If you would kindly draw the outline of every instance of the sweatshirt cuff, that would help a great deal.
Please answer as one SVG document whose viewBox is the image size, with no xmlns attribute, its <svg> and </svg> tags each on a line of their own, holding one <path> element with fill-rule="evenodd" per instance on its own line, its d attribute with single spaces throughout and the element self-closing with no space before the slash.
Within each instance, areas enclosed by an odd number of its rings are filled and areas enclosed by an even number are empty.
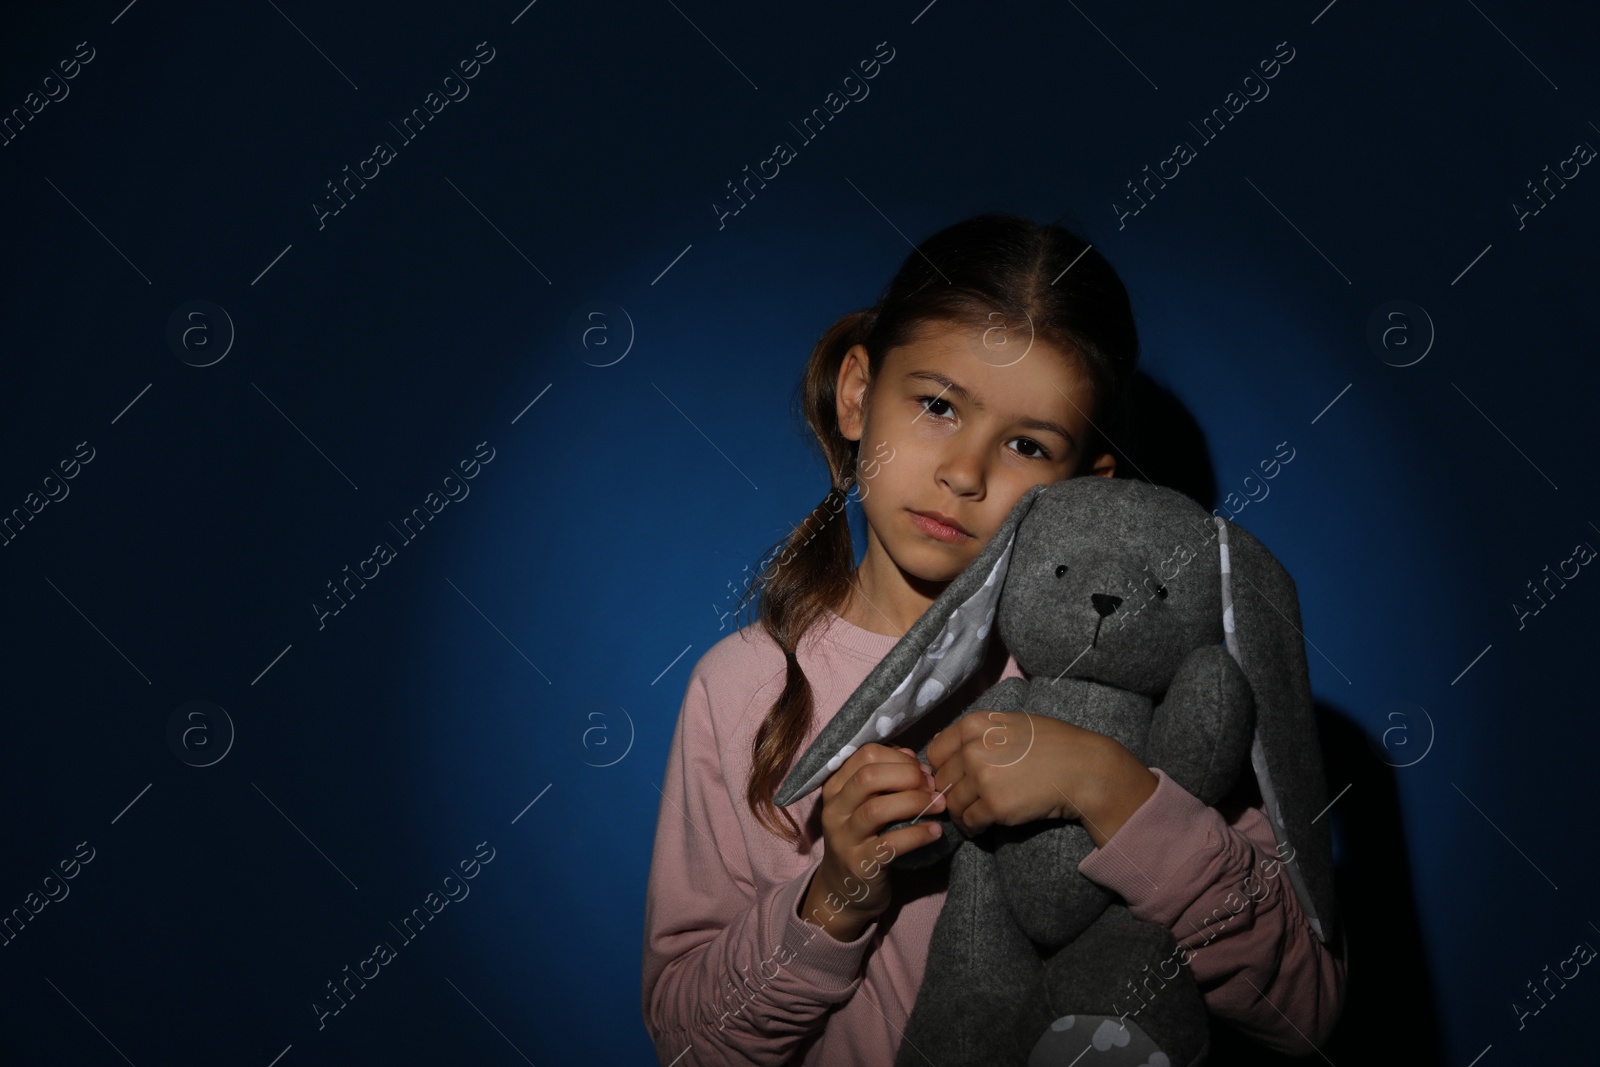
<svg viewBox="0 0 1600 1067">
<path fill-rule="evenodd" d="M 822 927 L 802 918 L 799 913 L 800 904 L 821 862 L 821 859 L 780 891 L 775 901 L 777 908 L 775 914 L 784 924 L 776 939 L 781 945 L 777 960 L 781 968 L 820 993 L 836 995 L 841 1001 L 852 995 L 862 979 L 862 959 L 878 939 L 879 923 L 875 920 L 866 926 L 855 940 L 847 942 L 838 941 Z"/>
<path fill-rule="evenodd" d="M 1087 878 L 1121 896 L 1133 910 L 1170 898 L 1172 886 L 1193 877 L 1192 872 L 1205 866 L 1199 856 L 1213 857 L 1223 845 L 1218 833 L 1226 827 L 1220 815 L 1157 768 L 1150 768 L 1159 781 L 1152 795 L 1132 814 L 1102 848 L 1093 848 L 1077 867 Z"/>
</svg>

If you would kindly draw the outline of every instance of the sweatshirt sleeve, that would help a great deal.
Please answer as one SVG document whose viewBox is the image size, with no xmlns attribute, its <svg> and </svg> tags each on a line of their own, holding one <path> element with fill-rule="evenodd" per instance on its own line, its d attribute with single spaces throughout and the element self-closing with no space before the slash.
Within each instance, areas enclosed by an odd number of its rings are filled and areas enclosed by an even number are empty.
<svg viewBox="0 0 1600 1067">
<path fill-rule="evenodd" d="M 797 877 L 759 891 L 721 761 L 706 677 L 698 665 L 691 677 L 669 751 L 645 901 L 642 1002 L 644 1021 L 662 1064 L 672 1063 L 692 1048 L 685 1064 L 785 1064 L 826 1024 L 829 1011 L 851 998 L 862 980 L 862 960 L 880 933 L 875 921 L 852 942 L 840 942 L 797 912 L 822 856 Z"/>
<path fill-rule="evenodd" d="M 1170 928 L 1211 1012 L 1269 1048 L 1293 1055 L 1310 1055 L 1326 1042 L 1342 1010 L 1346 973 L 1346 944 L 1341 923 L 1336 945 L 1324 945 L 1311 929 L 1280 861 L 1277 843 L 1262 807 L 1247 808 L 1232 824 L 1155 767 L 1157 789 L 1101 849 L 1094 849 L 1079 865 L 1080 873 L 1123 897 L 1135 917 Z"/>
</svg>

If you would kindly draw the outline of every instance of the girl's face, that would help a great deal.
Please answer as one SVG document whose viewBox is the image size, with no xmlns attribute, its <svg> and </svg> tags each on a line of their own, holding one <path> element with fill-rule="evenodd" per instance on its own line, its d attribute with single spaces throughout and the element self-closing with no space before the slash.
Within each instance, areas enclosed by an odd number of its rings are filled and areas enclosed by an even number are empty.
<svg viewBox="0 0 1600 1067">
<path fill-rule="evenodd" d="M 1065 353 L 1036 339 L 1021 358 L 1015 355 L 1016 344 L 986 348 L 984 330 L 930 323 L 909 344 L 888 351 L 877 378 L 871 381 L 866 349 L 858 344 L 847 353 L 837 383 L 838 420 L 844 437 L 859 441 L 857 479 L 870 532 L 860 577 L 864 592 L 893 602 L 874 606 L 908 626 L 939 590 L 932 583 L 948 583 L 976 557 L 1027 488 L 1071 477 L 1090 429 L 1093 407 L 1088 380 Z M 1115 458 L 1101 453 L 1092 464 L 1093 474 L 1111 476 Z"/>
</svg>

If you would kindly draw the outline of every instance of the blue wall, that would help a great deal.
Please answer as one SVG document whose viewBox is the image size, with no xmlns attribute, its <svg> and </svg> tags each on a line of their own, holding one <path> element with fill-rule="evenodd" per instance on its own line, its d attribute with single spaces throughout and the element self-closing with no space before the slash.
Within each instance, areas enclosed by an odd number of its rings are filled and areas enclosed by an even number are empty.
<svg viewBox="0 0 1600 1067">
<path fill-rule="evenodd" d="M 1600 581 L 1585 568 L 1540 613 L 1517 621 L 1527 582 L 1600 537 L 1595 491 L 1593 247 L 1600 193 L 1587 165 L 1535 216 L 1525 184 L 1599 138 L 1591 8 L 1346 3 L 982 8 L 971 5 L 691 5 L 209 6 L 114 2 L 3 16 L 0 109 L 23 108 L 0 148 L 5 240 L 0 510 L 25 509 L 0 552 L 6 721 L 0 909 L 25 912 L 0 948 L 0 1059 L 83 1063 L 652 1062 L 639 1008 L 643 894 L 667 749 L 690 668 L 732 625 L 722 614 L 765 548 L 818 503 L 828 484 L 789 402 L 813 340 L 842 312 L 870 304 L 916 239 L 986 209 L 1077 221 L 1130 287 L 1150 376 L 1191 424 L 1148 457 L 1208 473 L 1193 489 L 1220 503 L 1284 440 L 1296 457 L 1239 518 L 1296 576 L 1328 758 L 1343 898 L 1352 920 L 1351 1010 L 1324 1052 L 1336 1063 L 1384 1046 L 1417 1063 L 1539 1063 L 1580 1049 L 1585 977 L 1517 1026 L 1526 983 L 1600 933 L 1587 803 L 1597 729 L 1589 686 Z M 738 215 L 712 206 L 882 41 L 894 58 Z M 1211 144 L 1192 130 L 1263 58 L 1295 56 Z M 1197 154 L 1137 215 L 1124 186 L 1180 139 Z M 386 939 L 399 951 L 338 1015 L 326 988 Z M 1368 325 L 1392 301 L 1408 301 L 1410 348 L 1369 346 Z M 395 152 L 339 211 L 325 184 L 371 157 L 377 140 Z M 393 126 L 434 91 L 457 95 L 408 143 Z M 445 892 L 457 898 L 409 942 L 390 925 Z M 327 587 L 347 567 L 374 575 L 339 611 Z M 439 513 L 410 541 L 393 526 L 433 494 Z"/>
</svg>

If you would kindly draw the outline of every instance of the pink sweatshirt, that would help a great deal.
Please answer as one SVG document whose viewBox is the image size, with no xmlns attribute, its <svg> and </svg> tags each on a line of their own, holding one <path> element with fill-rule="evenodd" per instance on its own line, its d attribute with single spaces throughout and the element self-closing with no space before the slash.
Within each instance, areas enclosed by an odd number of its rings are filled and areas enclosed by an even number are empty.
<svg viewBox="0 0 1600 1067">
<path fill-rule="evenodd" d="M 945 896 L 944 889 L 900 897 L 853 942 L 841 942 L 798 914 L 824 849 L 809 827 L 823 797 L 818 789 L 788 809 L 808 834 L 799 846 L 790 845 L 757 822 L 745 800 L 754 732 L 781 691 L 786 667 L 782 652 L 758 624 L 722 638 L 699 659 L 691 673 L 668 755 L 645 905 L 642 1016 L 662 1064 L 891 1064 L 922 981 L 932 932 Z M 1326 1040 L 1341 1010 L 1345 980 L 1344 942 L 1332 953 L 1311 932 L 1284 872 L 1273 864 L 1275 840 L 1263 809 L 1248 807 L 1229 821 L 1153 767 L 1160 784 L 1103 849 L 1094 849 L 1078 867 L 1085 876 L 1122 896 L 1135 916 L 1171 929 L 1211 1011 L 1276 1050 L 1306 1055 Z M 830 612 L 801 641 L 796 656 L 812 687 L 815 710 L 802 752 L 899 638 L 869 632 Z M 1014 658 L 998 678 L 1021 676 Z"/>
</svg>

